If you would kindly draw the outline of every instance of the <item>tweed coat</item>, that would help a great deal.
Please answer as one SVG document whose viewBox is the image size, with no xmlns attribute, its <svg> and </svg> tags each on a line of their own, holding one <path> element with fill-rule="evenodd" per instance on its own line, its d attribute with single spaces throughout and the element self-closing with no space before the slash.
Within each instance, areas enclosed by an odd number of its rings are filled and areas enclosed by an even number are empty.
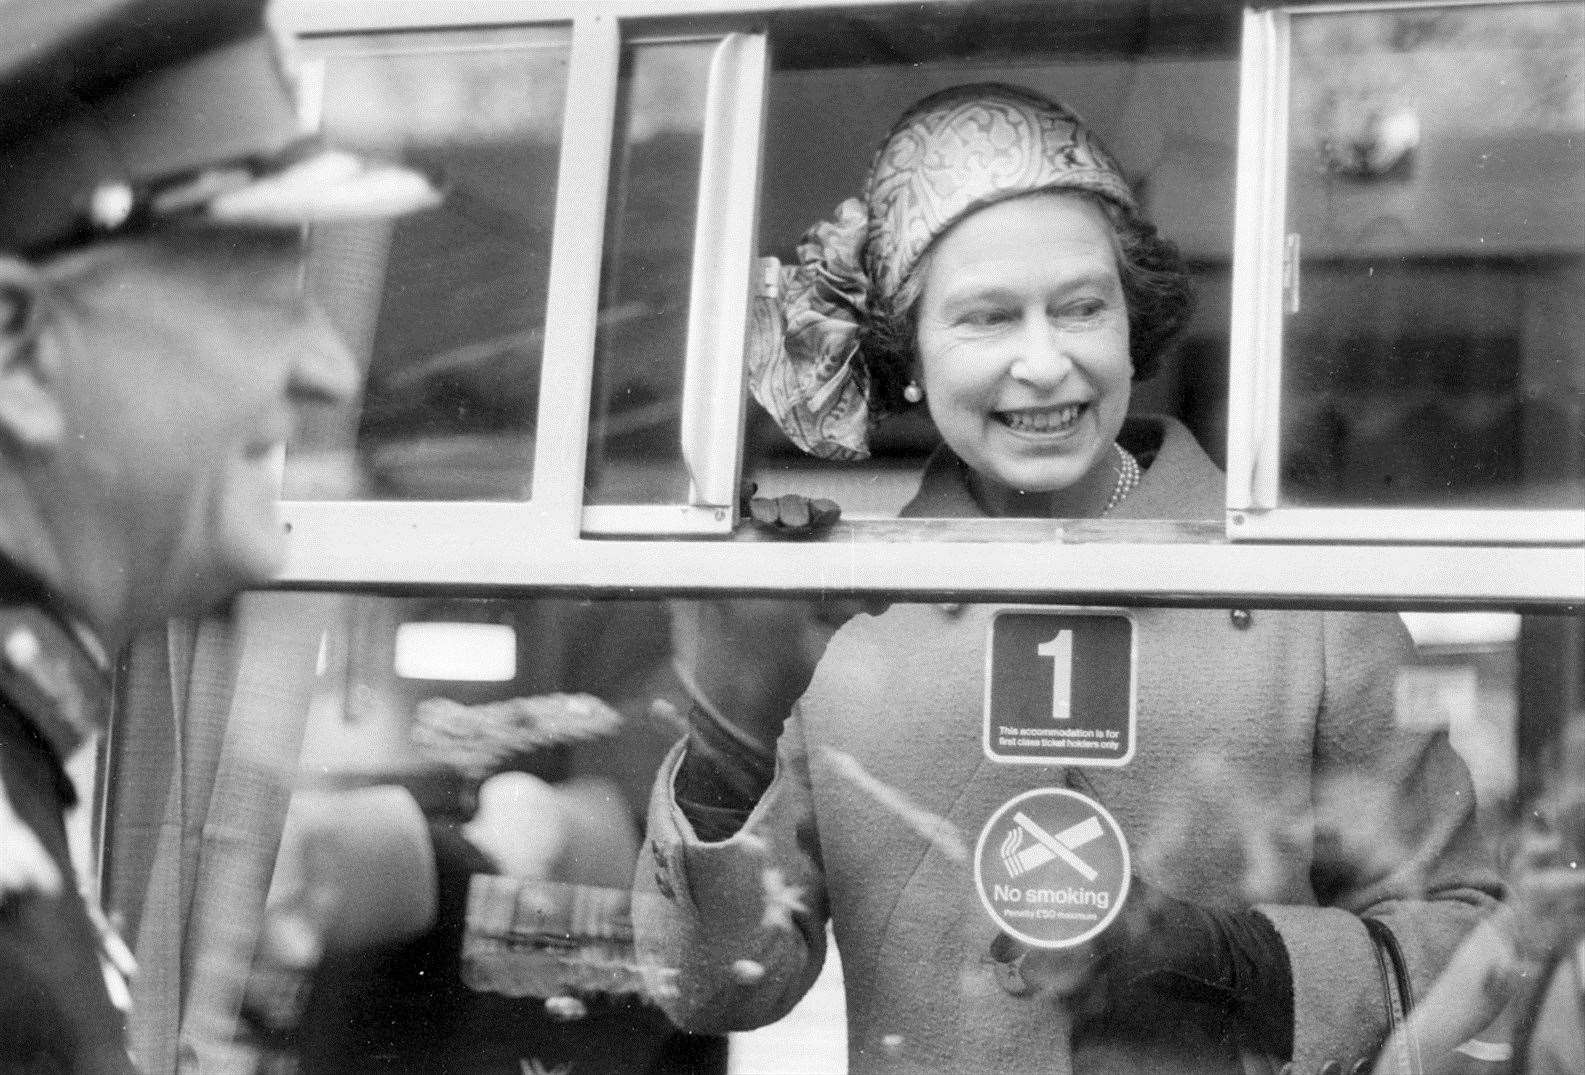
<svg viewBox="0 0 1585 1075">
<path fill-rule="evenodd" d="M 1163 1016 L 1152 1031 L 1077 1034 L 1064 1007 L 1033 994 L 1013 995 L 988 953 L 997 928 L 979 903 L 965 855 L 993 811 L 1033 787 L 1075 786 L 1109 807 L 1134 850 L 1134 874 L 1178 897 L 1221 907 L 1248 906 L 1253 892 L 1288 949 L 1294 976 L 1295 1073 L 1349 1069 L 1377 1049 L 1387 1026 L 1376 956 L 1359 916 L 1375 916 L 1396 934 L 1421 990 L 1501 890 L 1476 824 L 1469 775 L 1440 732 L 1399 727 L 1393 715 L 1395 674 L 1409 641 L 1393 613 L 1134 608 L 1138 649 L 1136 756 L 1123 768 L 1004 765 L 987 760 L 980 745 L 988 606 L 895 605 L 878 616 L 859 616 L 835 634 L 779 742 L 775 780 L 737 835 L 711 844 L 698 840 L 672 792 L 683 744 L 663 764 L 655 785 L 634 913 L 640 955 L 679 971 L 669 1013 L 690 1030 L 746 1029 L 779 1019 L 807 991 L 823 961 L 828 916 L 843 960 L 851 1071 L 1080 1072 L 1260 1070 L 1274 1065 Z M 1133 420 L 1122 438 L 1150 466 L 1116 517 L 1199 519 L 1220 517 L 1223 478 L 1183 426 L 1169 420 Z M 964 485 L 962 463 L 942 451 L 928 464 L 920 492 L 904 514 L 931 517 L 980 514 Z"/>
</svg>

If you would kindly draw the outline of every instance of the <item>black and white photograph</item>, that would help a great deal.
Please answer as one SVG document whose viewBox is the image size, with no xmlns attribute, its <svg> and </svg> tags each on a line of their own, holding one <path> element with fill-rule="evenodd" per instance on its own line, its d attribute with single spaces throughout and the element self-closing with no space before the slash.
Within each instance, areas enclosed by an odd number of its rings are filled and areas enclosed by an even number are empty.
<svg viewBox="0 0 1585 1075">
<path fill-rule="evenodd" d="M 1585 1075 L 1585 0 L 0 0 L 0 1075 Z"/>
</svg>

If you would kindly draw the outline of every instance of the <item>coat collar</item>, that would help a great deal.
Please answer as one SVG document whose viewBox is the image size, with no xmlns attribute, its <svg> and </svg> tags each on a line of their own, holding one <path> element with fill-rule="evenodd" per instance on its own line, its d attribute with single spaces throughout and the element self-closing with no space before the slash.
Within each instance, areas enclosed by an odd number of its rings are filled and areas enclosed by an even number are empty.
<svg viewBox="0 0 1585 1075">
<path fill-rule="evenodd" d="M 1185 426 L 1170 417 L 1141 416 L 1127 418 L 1118 441 L 1137 457 L 1143 469 L 1140 485 L 1108 518 L 1127 519 L 1220 520 L 1225 506 L 1224 477 Z M 969 490 L 967 466 L 943 443 L 929 457 L 916 494 L 900 513 L 903 518 L 983 518 L 987 516 Z"/>
</svg>

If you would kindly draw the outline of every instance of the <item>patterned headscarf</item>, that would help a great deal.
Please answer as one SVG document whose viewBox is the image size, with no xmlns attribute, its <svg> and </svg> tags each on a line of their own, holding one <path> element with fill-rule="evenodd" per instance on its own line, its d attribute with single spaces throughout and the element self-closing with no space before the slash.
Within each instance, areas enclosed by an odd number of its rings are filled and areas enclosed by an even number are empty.
<svg viewBox="0 0 1585 1075">
<path fill-rule="evenodd" d="M 902 115 L 872 160 L 863 199 L 848 199 L 839 206 L 834 220 L 811 228 L 797 248 L 798 264 L 781 268 L 756 299 L 748 356 L 750 383 L 755 396 L 799 448 L 823 458 L 854 460 L 868 456 L 869 380 L 859 349 L 859 334 L 872 306 L 891 301 L 933 240 L 970 212 L 1005 199 L 1042 190 L 1086 190 L 1108 198 L 1131 212 L 1138 208 L 1118 165 L 1073 111 L 1025 89 L 998 83 L 979 83 L 950 88 L 920 100 Z"/>
</svg>

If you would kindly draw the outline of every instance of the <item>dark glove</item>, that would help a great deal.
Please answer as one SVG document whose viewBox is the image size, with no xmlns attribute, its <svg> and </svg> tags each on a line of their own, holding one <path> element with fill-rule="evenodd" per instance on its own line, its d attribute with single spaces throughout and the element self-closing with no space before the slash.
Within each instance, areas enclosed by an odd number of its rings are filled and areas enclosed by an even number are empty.
<svg viewBox="0 0 1585 1075">
<path fill-rule="evenodd" d="M 735 830 L 769 785 L 774 774 L 776 744 L 787 716 L 808 686 L 829 639 L 842 624 L 861 611 L 878 613 L 885 603 L 854 598 L 744 598 L 672 603 L 672 638 L 676 672 L 694 701 L 688 712 L 689 747 L 675 785 L 679 802 L 702 838 L 719 839 Z M 722 811 L 710 818 L 705 811 Z"/>
<path fill-rule="evenodd" d="M 1021 969 L 1031 980 L 1065 996 L 1080 1030 L 1125 1030 L 1131 1025 L 1158 1025 L 1166 1018 L 1188 1019 L 1218 1039 L 1230 1037 L 1285 1061 L 1291 1058 L 1293 1046 L 1293 976 L 1286 948 L 1271 922 L 1257 911 L 1208 908 L 1164 893 L 1134 876 L 1124 908 L 1084 955 L 1033 950 L 1025 956 Z M 992 955 L 1005 960 L 1008 942 L 999 936 Z M 1075 959 L 1083 970 L 1075 974 Z"/>
<path fill-rule="evenodd" d="M 776 742 L 790 710 L 808 684 L 828 640 L 840 625 L 861 610 L 875 611 L 884 605 L 841 599 L 720 599 L 673 604 L 673 655 L 679 676 L 694 699 L 688 714 L 689 746 L 674 786 L 678 802 L 702 839 L 720 840 L 736 831 L 773 779 Z M 840 518 L 840 508 L 833 501 L 788 494 L 774 498 L 756 498 L 757 485 L 746 481 L 740 488 L 740 509 L 758 532 L 779 538 L 808 538 L 825 532 Z"/>
<path fill-rule="evenodd" d="M 804 538 L 818 536 L 831 528 L 840 517 L 840 507 L 833 501 L 823 498 L 813 499 L 796 494 L 786 494 L 773 498 L 760 498 L 753 495 L 758 489 L 755 483 L 745 481 L 740 492 L 740 513 L 750 518 L 758 532 L 781 538 Z"/>
</svg>

